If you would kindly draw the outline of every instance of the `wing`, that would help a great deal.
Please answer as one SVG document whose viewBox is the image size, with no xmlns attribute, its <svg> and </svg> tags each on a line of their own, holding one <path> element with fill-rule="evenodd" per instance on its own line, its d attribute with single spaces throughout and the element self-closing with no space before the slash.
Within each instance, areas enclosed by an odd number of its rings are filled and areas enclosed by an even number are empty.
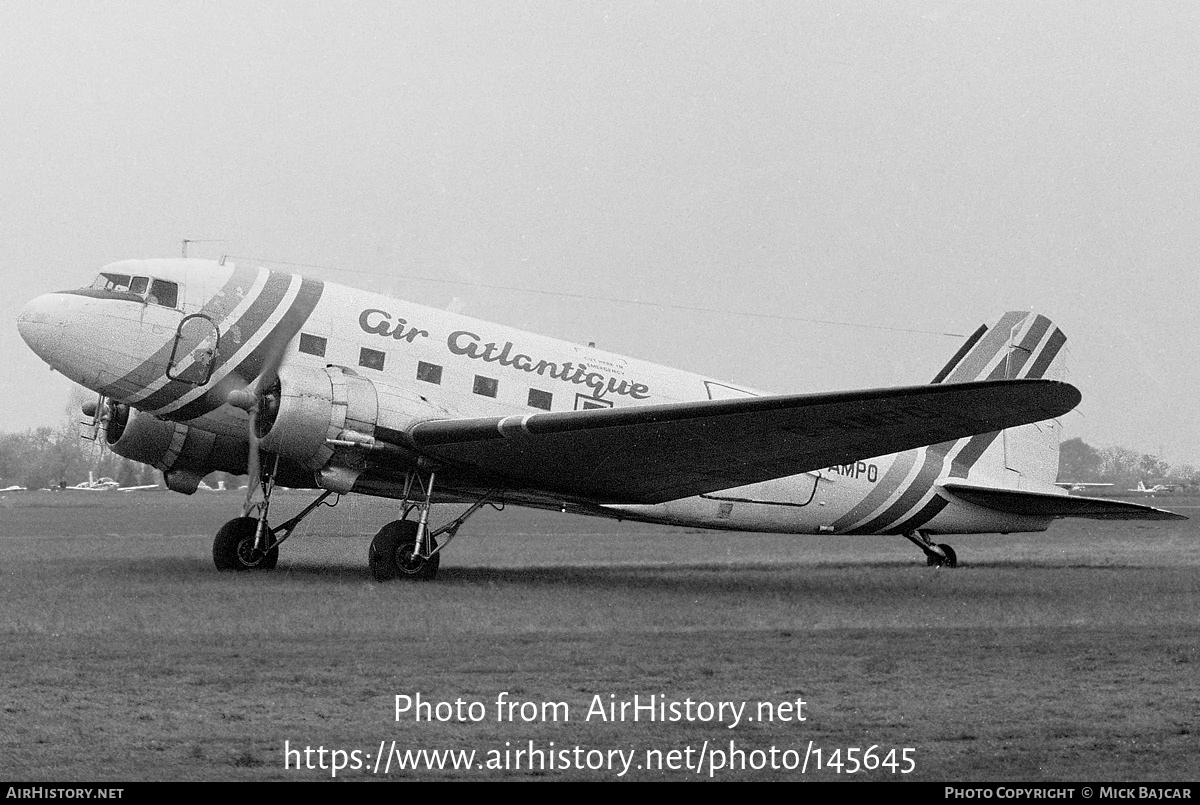
<svg viewBox="0 0 1200 805">
<path fill-rule="evenodd" d="M 1078 390 L 1067 384 L 1039 379 L 979 382 L 807 395 L 732 399 L 475 419 L 424 421 L 404 433 L 378 434 L 491 485 L 534 489 L 588 498 L 598 502 L 655 503 L 767 480 L 1060 416 L 1080 402 Z"/>
<path fill-rule="evenodd" d="M 970 503 L 1003 512 L 1024 515 L 1051 517 L 1075 517 L 1111 520 L 1187 520 L 1185 516 L 1161 509 L 1143 505 L 1109 499 L 982 487 L 955 483 L 947 483 L 941 485 L 947 492 Z"/>
</svg>

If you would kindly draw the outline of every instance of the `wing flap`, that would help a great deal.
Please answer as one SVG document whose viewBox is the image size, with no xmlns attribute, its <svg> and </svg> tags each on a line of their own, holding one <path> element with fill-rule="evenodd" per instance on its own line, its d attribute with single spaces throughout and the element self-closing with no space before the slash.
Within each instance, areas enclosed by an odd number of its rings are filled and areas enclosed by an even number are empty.
<svg viewBox="0 0 1200 805">
<path fill-rule="evenodd" d="M 951 494 L 969 503 L 1011 514 L 1052 517 L 1075 517 L 1108 520 L 1187 520 L 1187 517 L 1165 510 L 1134 503 L 1100 498 L 982 487 L 955 483 L 945 483 L 942 488 Z"/>
<path fill-rule="evenodd" d="M 535 489 L 584 497 L 600 502 L 656 503 L 777 478 L 1059 416 L 1074 407 L 1081 397 L 1069 384 L 1042 380 L 992 381 L 805 395 L 730 399 L 475 419 L 425 421 L 396 436 L 405 446 L 497 485 Z"/>
</svg>

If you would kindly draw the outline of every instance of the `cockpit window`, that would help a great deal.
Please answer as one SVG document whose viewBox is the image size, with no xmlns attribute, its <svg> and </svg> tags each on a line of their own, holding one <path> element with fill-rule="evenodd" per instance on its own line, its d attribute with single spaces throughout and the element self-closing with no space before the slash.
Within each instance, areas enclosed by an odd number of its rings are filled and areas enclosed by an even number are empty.
<svg viewBox="0 0 1200 805">
<path fill-rule="evenodd" d="M 149 277 L 102 272 L 91 285 L 91 290 L 106 291 L 113 293 L 136 295 L 148 303 L 174 309 L 179 305 L 179 287 L 177 283 Z"/>
<path fill-rule="evenodd" d="M 175 282 L 170 282 L 154 278 L 147 301 L 152 304 L 156 304 L 171 308 L 176 308 L 178 303 L 178 286 Z"/>
<path fill-rule="evenodd" d="M 93 283 L 91 287 L 94 289 L 113 291 L 129 291 L 131 277 L 126 275 L 107 273 L 101 273 Z"/>
</svg>

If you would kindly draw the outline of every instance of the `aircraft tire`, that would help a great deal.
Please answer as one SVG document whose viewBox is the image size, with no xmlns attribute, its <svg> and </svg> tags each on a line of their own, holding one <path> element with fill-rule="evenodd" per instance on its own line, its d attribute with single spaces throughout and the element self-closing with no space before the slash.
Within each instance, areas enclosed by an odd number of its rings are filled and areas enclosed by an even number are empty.
<svg viewBox="0 0 1200 805">
<path fill-rule="evenodd" d="M 369 552 L 369 563 L 372 574 L 376 581 L 383 582 L 399 578 L 419 580 L 429 580 L 435 578 L 440 562 L 440 552 L 427 559 L 414 559 L 418 523 L 398 519 L 386 525 L 377 533 L 371 544 Z"/>
<path fill-rule="evenodd" d="M 939 544 L 938 547 L 944 552 L 946 559 L 940 563 L 943 567 L 953 568 L 957 568 L 957 558 L 953 549 L 948 544 Z"/>
<path fill-rule="evenodd" d="M 277 566 L 279 550 L 277 546 L 263 556 L 253 556 L 253 544 L 258 522 L 255 518 L 239 517 L 232 520 L 223 525 L 214 539 L 213 548 L 213 563 L 219 571 L 271 570 Z"/>
</svg>

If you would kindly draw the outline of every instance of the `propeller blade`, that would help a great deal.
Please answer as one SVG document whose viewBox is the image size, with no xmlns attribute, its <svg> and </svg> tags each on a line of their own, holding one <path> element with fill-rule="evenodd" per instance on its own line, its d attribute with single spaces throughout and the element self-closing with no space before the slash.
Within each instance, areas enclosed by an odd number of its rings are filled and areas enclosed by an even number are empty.
<svg viewBox="0 0 1200 805">
<path fill-rule="evenodd" d="M 226 397 L 227 402 L 248 411 L 248 459 L 247 463 L 248 483 L 245 510 L 247 514 L 265 500 L 261 479 L 263 463 L 260 448 L 261 438 L 273 422 L 273 414 L 279 404 L 279 370 L 285 356 L 287 347 L 295 336 L 294 332 L 286 339 L 279 339 L 277 347 L 266 356 L 253 391 L 247 388 L 233 390 Z M 266 418 L 266 427 L 259 427 L 263 414 L 272 414 Z"/>
</svg>

